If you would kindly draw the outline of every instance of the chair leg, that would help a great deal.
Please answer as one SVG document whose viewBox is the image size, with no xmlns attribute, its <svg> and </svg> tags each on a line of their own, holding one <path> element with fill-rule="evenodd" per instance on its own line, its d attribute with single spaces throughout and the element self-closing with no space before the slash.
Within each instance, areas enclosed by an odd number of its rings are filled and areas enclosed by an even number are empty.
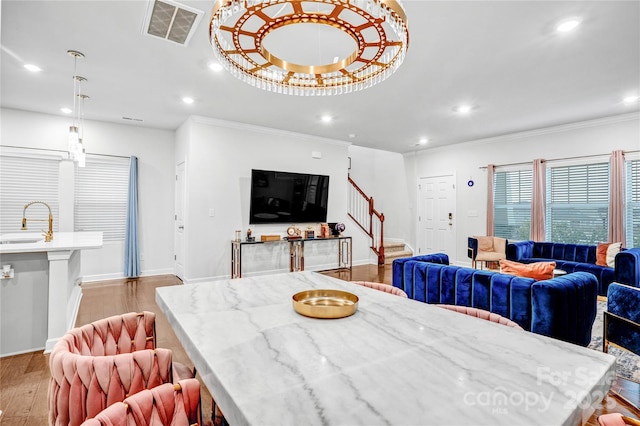
<svg viewBox="0 0 640 426">
<path fill-rule="evenodd" d="M 603 353 L 608 353 L 609 342 L 608 339 L 608 317 L 605 312 L 603 316 Z"/>
<path fill-rule="evenodd" d="M 228 422 L 219 408 L 217 404 L 213 398 L 212 399 L 212 412 L 211 416 L 212 424 L 215 426 L 229 426 Z"/>
</svg>

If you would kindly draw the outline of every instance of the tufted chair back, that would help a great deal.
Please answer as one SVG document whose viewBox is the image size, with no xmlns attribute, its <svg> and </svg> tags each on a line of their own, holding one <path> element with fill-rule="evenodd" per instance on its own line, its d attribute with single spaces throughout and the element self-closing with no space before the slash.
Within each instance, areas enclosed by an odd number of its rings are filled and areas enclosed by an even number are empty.
<svg viewBox="0 0 640 426">
<path fill-rule="evenodd" d="M 409 296 L 405 293 L 402 289 L 389 285 L 382 283 L 363 281 L 351 281 L 356 284 L 374 289 L 392 294 L 398 296 L 406 298 Z"/>
<path fill-rule="evenodd" d="M 145 349 L 155 349 L 155 313 L 145 311 L 139 314 L 135 312 L 114 316 L 99 320 L 87 325 L 72 329 L 67 334 L 73 336 L 74 342 L 70 350 L 75 353 L 82 355 L 100 356 L 105 355 L 113 355 L 132 352 Z"/>
<path fill-rule="evenodd" d="M 113 404 L 94 417 L 84 422 L 82 426 L 114 426 L 118 425 L 157 426 L 197 425 L 201 424 L 200 413 L 200 385 L 197 379 L 187 379 L 178 382 L 176 385 L 164 384 L 149 390 L 144 390 L 127 398 L 122 402 Z"/>
<path fill-rule="evenodd" d="M 516 323 L 500 315 L 484 310 L 472 307 L 452 305 L 437 304 L 438 307 L 475 317 L 499 324 L 508 326 L 513 328 L 522 330 L 522 328 Z"/>
<path fill-rule="evenodd" d="M 167 349 L 155 349 L 154 314 L 150 312 L 144 312 L 140 314 L 133 313 L 107 318 L 69 331 L 56 343 L 49 357 L 49 363 L 51 375 L 48 399 L 50 425 L 79 425 L 87 418 L 95 415 L 111 404 L 124 400 L 128 395 L 172 381 L 172 352 Z"/>
</svg>

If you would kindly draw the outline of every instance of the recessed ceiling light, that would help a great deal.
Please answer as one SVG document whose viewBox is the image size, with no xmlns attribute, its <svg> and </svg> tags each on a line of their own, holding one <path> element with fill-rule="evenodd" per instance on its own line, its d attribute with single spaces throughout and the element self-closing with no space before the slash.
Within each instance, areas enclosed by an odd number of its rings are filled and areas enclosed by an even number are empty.
<svg viewBox="0 0 640 426">
<path fill-rule="evenodd" d="M 581 22 L 579 20 L 575 19 L 570 19 L 560 22 L 556 27 L 556 31 L 565 33 L 573 30 L 579 26 Z"/>
<path fill-rule="evenodd" d="M 419 140 L 419 144 L 422 145 L 426 145 L 428 142 L 429 141 L 428 138 L 422 138 Z"/>
<path fill-rule="evenodd" d="M 211 62 L 209 65 L 209 67 L 212 71 L 217 72 L 219 72 L 223 70 L 223 66 L 220 64 L 216 62 Z"/>
<path fill-rule="evenodd" d="M 353 133 L 352 133 L 348 135 L 350 139 L 355 139 L 357 135 Z"/>
<path fill-rule="evenodd" d="M 184 97 L 183 96 L 182 101 L 187 104 L 192 104 L 194 103 L 194 99 L 190 97 Z"/>
<path fill-rule="evenodd" d="M 329 115 L 323 115 L 321 118 L 322 122 L 325 123 L 330 123 L 333 119 L 333 117 Z"/>
<path fill-rule="evenodd" d="M 39 67 L 35 65 L 31 64 L 25 64 L 24 67 L 25 68 L 30 71 L 33 72 L 39 72 L 43 70 Z"/>
<path fill-rule="evenodd" d="M 639 97 L 634 95 L 635 96 L 628 96 L 623 99 L 623 102 L 628 105 L 630 105 L 638 102 L 640 98 Z"/>
<path fill-rule="evenodd" d="M 455 106 L 453 109 L 453 111 L 459 114 L 465 115 L 470 113 L 474 107 L 470 105 L 466 104 L 460 104 L 462 105 Z"/>
<path fill-rule="evenodd" d="M 73 112 L 70 108 L 64 107 L 63 107 L 59 110 L 62 112 L 66 114 L 71 114 Z"/>
</svg>

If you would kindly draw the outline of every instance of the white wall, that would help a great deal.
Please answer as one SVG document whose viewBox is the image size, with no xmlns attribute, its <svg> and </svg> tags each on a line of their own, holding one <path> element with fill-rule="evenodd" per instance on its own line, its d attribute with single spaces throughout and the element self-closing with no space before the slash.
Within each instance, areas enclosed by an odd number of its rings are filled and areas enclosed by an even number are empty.
<svg viewBox="0 0 640 426">
<path fill-rule="evenodd" d="M 480 168 L 491 163 L 497 165 L 525 162 L 531 162 L 538 157 L 549 160 L 596 155 L 608 155 L 614 150 L 636 151 L 640 149 L 640 120 L 638 114 L 627 114 L 608 118 L 560 126 L 480 141 L 476 141 L 458 144 L 448 147 L 430 149 L 417 153 L 405 155 L 407 180 L 411 200 L 417 200 L 416 187 L 419 178 L 447 174 L 455 174 L 457 183 L 456 203 L 457 219 L 455 256 L 450 256 L 452 261 L 461 264 L 469 263 L 466 252 L 468 235 L 486 235 L 486 216 L 487 184 L 486 169 Z M 416 222 L 412 219 L 410 233 L 414 246 L 416 237 Z M 470 178 L 476 182 L 470 189 L 466 183 Z M 474 210 L 479 214 L 474 217 L 468 214 Z"/>
<path fill-rule="evenodd" d="M 368 243 L 358 240 L 355 225 L 351 226 L 346 217 L 348 150 L 347 143 L 269 129 L 197 117 L 192 117 L 177 131 L 176 164 L 186 158 L 187 167 L 186 178 L 187 182 L 185 236 L 185 281 L 192 282 L 228 277 L 230 273 L 230 245 L 236 230 L 241 230 L 243 239 L 249 227 L 258 241 L 263 233 L 284 235 L 289 224 L 275 225 L 249 225 L 250 172 L 253 168 L 329 175 L 328 222 L 345 222 L 347 229 L 345 235 L 354 235 L 354 263 L 368 263 Z M 246 247 L 243 256 L 243 272 L 244 276 L 263 272 L 278 272 L 288 270 L 288 258 L 287 245 Z M 321 268 L 329 257 L 333 260 L 335 251 L 319 242 L 305 245 L 305 269 Z M 322 159 L 312 158 L 312 151 L 321 152 Z M 215 212 L 213 217 L 208 216 L 211 209 Z M 298 224 L 303 230 L 306 224 Z"/>
<path fill-rule="evenodd" d="M 174 182 L 174 132 L 172 131 L 86 120 L 84 128 L 84 141 L 88 153 L 115 155 L 128 157 L 133 155 L 139 158 L 139 233 L 141 254 L 144 258 L 141 265 L 143 275 L 173 273 L 173 204 Z M 2 108 L 1 113 L 1 145 L 67 151 L 67 134 L 71 118 Z M 115 278 L 122 277 L 124 250 L 122 242 L 107 242 L 102 249 L 84 251 L 82 257 L 82 273 L 85 281 Z M 61 190 L 73 192 L 73 185 L 61 185 Z"/>
</svg>

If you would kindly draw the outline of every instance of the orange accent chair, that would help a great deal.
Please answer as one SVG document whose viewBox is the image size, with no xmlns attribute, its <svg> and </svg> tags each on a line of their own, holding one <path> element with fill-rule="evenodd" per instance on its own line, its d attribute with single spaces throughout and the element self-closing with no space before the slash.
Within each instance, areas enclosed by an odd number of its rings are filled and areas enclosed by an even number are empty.
<svg viewBox="0 0 640 426">
<path fill-rule="evenodd" d="M 174 385 L 167 383 L 148 390 L 143 390 L 126 398 L 123 402 L 118 402 L 108 407 L 91 419 L 85 421 L 81 426 L 107 426 L 124 425 L 151 426 L 202 425 L 200 406 L 200 382 L 196 379 L 185 379 Z"/>
<path fill-rule="evenodd" d="M 113 403 L 122 401 L 128 396 L 145 389 L 172 382 L 173 378 L 180 379 L 195 376 L 186 366 L 172 363 L 172 353 L 170 349 L 155 348 L 155 314 L 151 312 L 143 312 L 113 316 L 70 330 L 56 343 L 49 357 L 49 364 L 51 375 L 48 395 L 49 425 L 79 425 L 86 419 L 94 416 Z"/>
<path fill-rule="evenodd" d="M 438 307 L 472 316 L 492 322 L 508 326 L 514 328 L 518 329 L 523 330 L 518 324 L 500 315 L 484 310 L 465 306 L 449 305 L 437 304 Z"/>
<path fill-rule="evenodd" d="M 402 289 L 389 285 L 381 283 L 364 281 L 351 281 L 356 284 L 374 289 L 392 294 L 401 297 L 408 298 L 408 296 Z"/>
</svg>

